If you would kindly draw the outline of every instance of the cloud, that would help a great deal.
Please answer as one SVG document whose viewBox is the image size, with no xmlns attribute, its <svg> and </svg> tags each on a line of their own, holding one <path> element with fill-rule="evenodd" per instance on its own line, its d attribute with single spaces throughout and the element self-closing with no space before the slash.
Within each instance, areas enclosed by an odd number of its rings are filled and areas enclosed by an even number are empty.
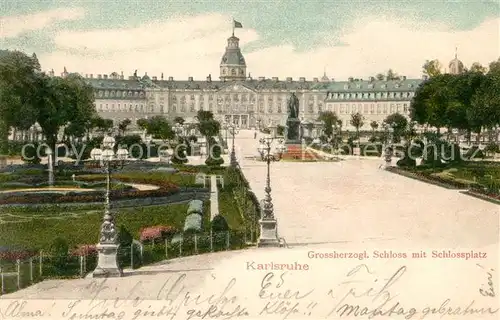
<svg viewBox="0 0 500 320">
<path fill-rule="evenodd" d="M 27 32 L 47 28 L 60 21 L 71 20 L 77 20 L 82 18 L 86 15 L 84 9 L 80 8 L 60 8 L 58 9 L 50 10 L 32 14 L 25 15 L 9 16 L 0 17 L 0 38 L 14 38 Z"/>
<path fill-rule="evenodd" d="M 442 24 L 431 25 L 420 22 L 416 23 L 381 16 L 375 17 L 358 18 L 344 29 L 340 40 L 325 38 L 322 45 L 304 52 L 297 51 L 292 45 L 274 46 L 245 52 L 245 45 L 260 39 L 257 31 L 247 28 L 235 30 L 240 40 L 251 76 L 309 78 L 321 76 L 325 66 L 328 76 L 341 80 L 351 76 L 365 78 L 391 68 L 400 74 L 410 77 L 420 77 L 424 60 L 439 59 L 445 67 L 454 56 L 455 47 L 458 47 L 459 58 L 468 66 L 477 61 L 485 65 L 499 57 L 499 19 L 489 19 L 470 31 L 455 31 Z M 62 32 L 56 35 L 55 40 L 58 49 L 52 53 L 39 56 L 43 68 L 61 70 L 65 66 L 71 71 L 87 74 L 108 74 L 114 71 L 130 74 L 136 69 L 142 74 L 173 76 L 177 79 L 185 79 L 190 76 L 203 80 L 210 72 L 215 79 L 219 73 L 219 64 L 226 45 L 226 40 L 230 33 L 230 17 L 218 14 L 207 14 L 196 16 L 179 16 L 165 22 L 154 22 L 136 28 L 79 32 Z M 329 44 L 333 42 L 344 44 L 340 46 Z"/>
</svg>

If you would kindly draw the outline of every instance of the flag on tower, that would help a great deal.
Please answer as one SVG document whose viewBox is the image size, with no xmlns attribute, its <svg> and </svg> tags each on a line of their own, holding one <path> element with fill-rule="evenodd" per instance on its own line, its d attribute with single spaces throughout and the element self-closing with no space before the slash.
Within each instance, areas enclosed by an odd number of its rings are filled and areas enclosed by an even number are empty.
<svg viewBox="0 0 500 320">
<path fill-rule="evenodd" d="M 233 19 L 233 27 L 236 28 L 242 28 L 242 26 L 241 22 L 239 22 Z"/>
</svg>

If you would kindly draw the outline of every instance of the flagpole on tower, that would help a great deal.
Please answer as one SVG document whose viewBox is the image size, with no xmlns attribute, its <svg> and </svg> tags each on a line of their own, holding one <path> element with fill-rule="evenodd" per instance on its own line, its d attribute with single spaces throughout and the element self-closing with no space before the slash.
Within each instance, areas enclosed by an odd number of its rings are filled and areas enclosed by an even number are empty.
<svg viewBox="0 0 500 320">
<path fill-rule="evenodd" d="M 232 36 L 234 37 L 235 22 L 233 21 L 235 21 L 233 17 L 232 19 L 232 23 L 231 21 L 232 27 Z"/>
</svg>

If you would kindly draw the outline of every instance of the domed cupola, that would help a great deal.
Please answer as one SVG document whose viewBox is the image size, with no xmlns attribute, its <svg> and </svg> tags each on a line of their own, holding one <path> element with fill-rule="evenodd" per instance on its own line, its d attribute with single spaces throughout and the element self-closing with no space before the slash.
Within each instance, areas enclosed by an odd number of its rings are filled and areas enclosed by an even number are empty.
<svg viewBox="0 0 500 320">
<path fill-rule="evenodd" d="M 233 35 L 227 39 L 227 46 L 224 54 L 221 60 L 220 67 L 220 79 L 223 81 L 229 81 L 246 80 L 246 63 L 239 46 L 239 39 Z"/>
<path fill-rule="evenodd" d="M 449 66 L 449 73 L 452 74 L 456 74 L 454 75 L 460 74 L 464 72 L 464 64 L 458 59 L 457 55 L 457 51 L 456 51 L 454 59 L 450 61 Z"/>
</svg>

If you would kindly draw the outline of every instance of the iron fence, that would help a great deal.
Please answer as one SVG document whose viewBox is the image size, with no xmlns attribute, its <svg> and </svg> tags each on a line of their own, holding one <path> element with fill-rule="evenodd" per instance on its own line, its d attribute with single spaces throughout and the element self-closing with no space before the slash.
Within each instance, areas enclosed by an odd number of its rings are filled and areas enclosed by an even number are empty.
<svg viewBox="0 0 500 320">
<path fill-rule="evenodd" d="M 213 252 L 241 249 L 247 246 L 248 233 L 244 231 L 224 231 L 222 232 L 190 233 L 181 234 L 171 239 L 159 239 L 146 243 L 135 241 L 129 246 L 119 247 L 118 256 L 120 268 L 129 269 L 135 269 L 164 260 Z M 83 278 L 93 271 L 97 265 L 97 251 L 90 251 L 84 254 L 74 255 L 69 254 L 56 256 L 42 250 L 35 255 L 27 258 L 12 260 L 0 259 L 0 280 L 1 294 L 11 293 L 46 279 L 60 279 Z"/>
</svg>

